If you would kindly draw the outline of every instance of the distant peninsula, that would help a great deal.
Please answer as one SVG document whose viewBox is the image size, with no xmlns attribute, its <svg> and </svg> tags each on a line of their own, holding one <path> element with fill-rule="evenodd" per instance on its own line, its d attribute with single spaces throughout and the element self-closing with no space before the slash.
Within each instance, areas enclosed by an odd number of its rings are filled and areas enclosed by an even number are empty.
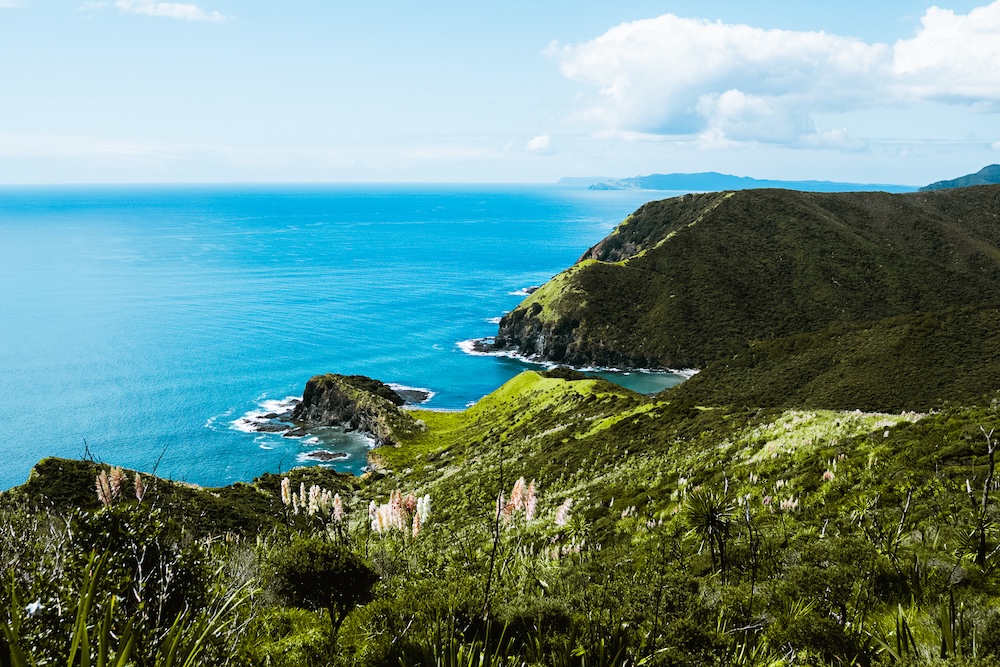
<svg viewBox="0 0 1000 667">
<path fill-rule="evenodd" d="M 938 181 L 922 188 L 921 191 L 927 191 L 985 185 L 991 185 L 1000 184 L 1000 164 L 993 164 L 985 167 L 976 173 L 949 180 Z"/>
<path fill-rule="evenodd" d="M 892 184 L 867 184 L 809 180 L 795 181 L 760 179 L 724 174 L 716 172 L 702 172 L 700 173 L 685 173 L 655 174 L 619 179 L 596 180 L 592 179 L 561 179 L 559 184 L 581 184 L 586 183 L 591 190 L 651 190 L 701 192 L 742 190 L 761 188 L 776 188 L 812 192 L 841 192 L 882 191 L 892 193 L 906 193 L 918 190 L 915 186 Z"/>
</svg>

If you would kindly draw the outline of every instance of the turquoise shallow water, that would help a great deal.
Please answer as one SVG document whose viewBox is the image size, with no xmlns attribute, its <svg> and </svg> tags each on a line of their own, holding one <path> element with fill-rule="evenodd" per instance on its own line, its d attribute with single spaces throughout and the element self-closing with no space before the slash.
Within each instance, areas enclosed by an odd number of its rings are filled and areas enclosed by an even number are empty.
<svg viewBox="0 0 1000 667">
<path fill-rule="evenodd" d="M 44 456 L 81 457 L 86 443 L 98 459 L 149 472 L 163 454 L 157 474 L 206 485 L 221 485 L 300 464 L 304 453 L 320 447 L 350 453 L 333 467 L 357 473 L 364 464 L 365 442 L 335 431 L 313 433 L 314 442 L 240 431 L 233 423 L 269 402 L 300 394 L 307 378 L 319 372 L 358 373 L 435 392 L 427 407 L 458 409 L 476 400 L 529 366 L 516 360 L 464 354 L 458 342 L 495 333 L 495 319 L 521 301 L 520 289 L 543 282 L 573 262 L 651 195 L 639 192 L 594 192 L 544 186 L 213 186 L 0 188 L 0 394 L 16 416 L 0 447 L 0 489 L 23 483 L 32 464 Z M 634 374 L 613 378 L 647 392 L 680 379 Z"/>
</svg>

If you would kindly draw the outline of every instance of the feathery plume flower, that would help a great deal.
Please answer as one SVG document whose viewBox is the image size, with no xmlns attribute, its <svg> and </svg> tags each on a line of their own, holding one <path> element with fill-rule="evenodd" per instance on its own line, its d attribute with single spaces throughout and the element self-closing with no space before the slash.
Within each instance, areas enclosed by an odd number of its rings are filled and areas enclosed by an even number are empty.
<svg viewBox="0 0 1000 667">
<path fill-rule="evenodd" d="M 136 472 L 135 477 L 135 494 L 138 501 L 140 502 L 143 500 L 145 493 L 145 486 L 142 478 L 140 474 Z"/>
<path fill-rule="evenodd" d="M 321 491 L 320 487 L 316 485 L 312 485 L 309 490 L 308 513 L 311 516 L 316 515 L 320 510 Z"/>
<path fill-rule="evenodd" d="M 338 493 L 333 496 L 332 507 L 333 505 L 333 519 L 338 523 L 342 523 L 345 515 L 341 498 Z"/>
<path fill-rule="evenodd" d="M 526 482 L 524 477 L 518 478 L 513 487 L 510 499 L 510 503 L 513 507 L 513 510 L 523 509 L 525 500 L 525 488 Z"/>
<path fill-rule="evenodd" d="M 796 511 L 798 504 L 798 499 L 790 497 L 781 501 L 779 507 L 781 511 Z"/>
<path fill-rule="evenodd" d="M 569 520 L 569 515 L 572 504 L 572 497 L 566 499 L 558 509 L 556 515 L 555 520 L 556 526 L 565 526 Z"/>
<path fill-rule="evenodd" d="M 420 531 L 421 527 L 421 518 L 419 513 L 414 513 L 413 517 L 412 526 L 412 537 L 415 538 L 417 537 Z"/>
<path fill-rule="evenodd" d="M 368 511 L 368 515 L 370 520 L 374 521 L 378 508 L 378 504 L 373 499 L 369 504 Z"/>
<path fill-rule="evenodd" d="M 414 495 L 410 492 L 405 498 L 403 502 L 403 506 L 407 512 L 412 513 L 416 512 L 417 500 Z"/>
<path fill-rule="evenodd" d="M 280 489 L 282 502 L 286 507 L 292 504 L 292 495 L 290 483 L 290 479 L 287 477 L 282 477 Z"/>
<path fill-rule="evenodd" d="M 535 480 L 532 480 L 528 487 L 524 508 L 526 521 L 532 521 L 535 514 L 537 502 Z"/>
<path fill-rule="evenodd" d="M 417 514 L 419 514 L 421 518 L 421 522 L 425 523 L 428 519 L 430 515 L 430 508 L 431 500 L 429 494 L 426 494 L 418 500 L 417 507 Z"/>
<path fill-rule="evenodd" d="M 304 482 L 300 482 L 300 488 L 298 496 L 298 501 L 302 511 L 304 512 L 308 510 L 308 499 L 305 485 Z"/>
<path fill-rule="evenodd" d="M 126 475 L 123 468 L 119 466 L 116 466 L 111 468 L 108 478 L 111 492 L 112 499 L 116 499 L 119 497 L 122 483 L 126 480 Z"/>
<path fill-rule="evenodd" d="M 96 491 L 98 498 L 103 505 L 110 505 L 113 499 L 112 492 L 107 472 L 103 470 L 96 476 Z"/>
<path fill-rule="evenodd" d="M 835 474 L 832 470 L 828 469 L 824 473 L 822 477 L 822 481 L 831 481 L 835 478 Z"/>
</svg>

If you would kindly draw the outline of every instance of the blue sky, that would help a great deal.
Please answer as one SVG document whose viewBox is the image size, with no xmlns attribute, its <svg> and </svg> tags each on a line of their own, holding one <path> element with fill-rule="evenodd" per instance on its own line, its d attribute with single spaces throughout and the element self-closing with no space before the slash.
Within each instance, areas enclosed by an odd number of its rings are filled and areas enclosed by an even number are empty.
<svg viewBox="0 0 1000 667">
<path fill-rule="evenodd" d="M 191 3 L 144 0 L 0 0 L 0 183 L 295 181 L 552 182 L 563 176 L 628 176 L 652 173 L 715 171 L 766 178 L 921 184 L 968 173 L 1000 160 L 1000 3 L 845 0 L 836 3 L 639 1 L 451 2 L 197 0 Z"/>
</svg>

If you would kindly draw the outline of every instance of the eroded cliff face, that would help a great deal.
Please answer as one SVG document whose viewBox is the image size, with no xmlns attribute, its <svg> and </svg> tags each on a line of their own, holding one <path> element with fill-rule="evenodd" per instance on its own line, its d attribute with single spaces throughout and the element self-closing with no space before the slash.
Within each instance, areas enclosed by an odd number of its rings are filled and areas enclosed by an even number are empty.
<svg viewBox="0 0 1000 667">
<path fill-rule="evenodd" d="M 325 426 L 339 426 L 349 430 L 369 433 L 376 441 L 378 446 L 396 446 L 401 440 L 417 435 L 425 428 L 399 407 L 405 400 L 394 392 L 388 385 L 364 376 L 348 376 L 327 374 L 314 376 L 307 382 L 301 403 L 297 405 L 292 415 L 293 421 Z"/>
</svg>

